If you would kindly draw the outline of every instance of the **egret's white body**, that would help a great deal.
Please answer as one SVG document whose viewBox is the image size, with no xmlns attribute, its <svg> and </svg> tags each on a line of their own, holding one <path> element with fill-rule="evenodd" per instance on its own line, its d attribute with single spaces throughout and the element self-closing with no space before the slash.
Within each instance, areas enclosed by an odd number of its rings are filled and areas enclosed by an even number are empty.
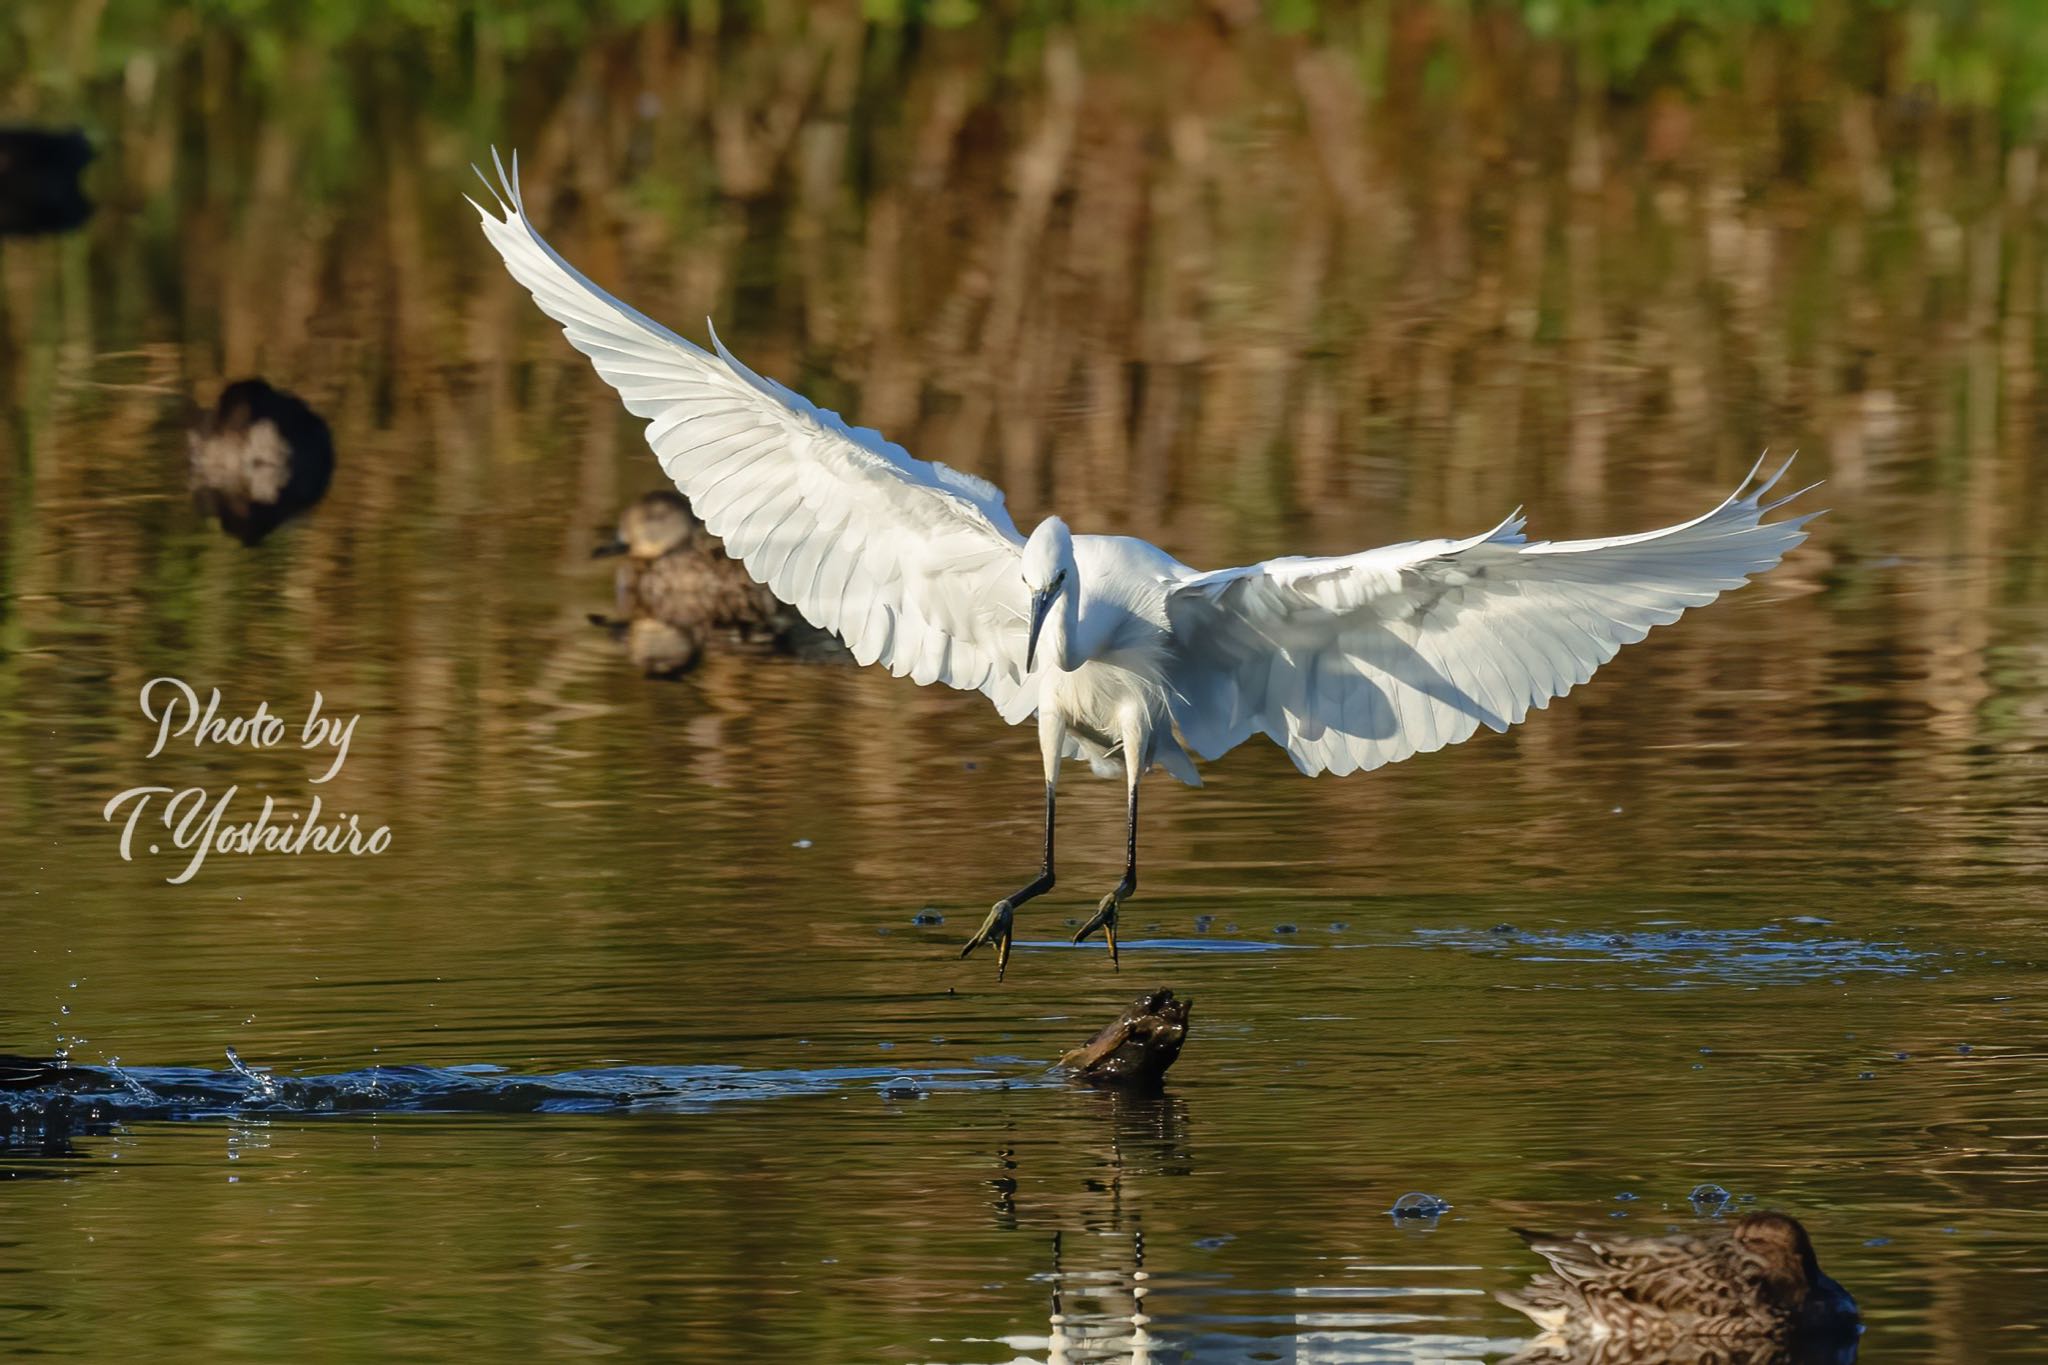
<svg viewBox="0 0 2048 1365">
<path fill-rule="evenodd" d="M 1284 557 L 1245 567 L 1199 573 L 1141 539 L 1071 534 L 1057 517 L 1022 536 L 993 484 L 910 454 L 748 369 L 716 340 L 710 353 L 620 302 L 571 267 L 525 219 L 515 163 L 494 190 L 500 213 L 478 206 L 486 234 L 512 273 L 640 418 L 666 472 L 731 555 L 815 625 L 839 633 L 861 663 L 987 695 L 1010 724 L 1036 717 L 1047 783 L 1046 867 L 1038 880 L 996 907 L 972 945 L 993 941 L 1006 957 L 1012 907 L 1052 886 L 1052 805 L 1061 757 L 1079 757 L 1128 781 L 1132 822 L 1130 865 L 1089 926 L 1114 930 L 1116 904 L 1134 888 L 1137 780 L 1152 765 L 1199 785 L 1193 758 L 1214 759 L 1257 732 L 1280 744 L 1304 773 L 1365 771 L 1513 724 L 1585 680 L 1620 648 L 1780 562 L 1812 514 L 1765 523 L 1767 482 L 1751 477 L 1718 507 L 1693 520 L 1644 534 L 1565 542 L 1527 541 L 1519 514 L 1471 538 L 1410 541 L 1340 557 Z"/>
</svg>

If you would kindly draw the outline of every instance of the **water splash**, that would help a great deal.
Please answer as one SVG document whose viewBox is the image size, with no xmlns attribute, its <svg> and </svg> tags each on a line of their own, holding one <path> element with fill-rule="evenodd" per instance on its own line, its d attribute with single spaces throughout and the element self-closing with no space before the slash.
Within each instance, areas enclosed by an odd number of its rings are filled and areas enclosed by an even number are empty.
<svg viewBox="0 0 2048 1365">
<path fill-rule="evenodd" d="M 1704 1217 L 1720 1216 L 1735 1200 L 1735 1196 L 1726 1188 L 1711 1182 L 1705 1182 L 1696 1186 L 1689 1194 L 1688 1199 L 1697 1215 Z"/>
<path fill-rule="evenodd" d="M 322 1075 L 284 1076 L 248 1064 L 230 1047 L 225 1069 L 75 1064 L 66 1060 L 0 1056 L 0 1142 L 44 1139 L 52 1134 L 103 1131 L 118 1123 L 378 1112 L 618 1113 L 691 1112 L 719 1103 L 833 1093 L 864 1086 L 883 1099 L 922 1098 L 938 1092 L 1061 1085 L 1060 1078 L 1035 1069 L 1019 1076 L 979 1066 L 907 1070 L 897 1067 L 838 1067 L 762 1070 L 723 1065 L 624 1067 L 523 1075 L 487 1065 L 375 1067 Z"/>
<path fill-rule="evenodd" d="M 276 1084 L 268 1075 L 269 1068 L 252 1068 L 245 1064 L 233 1047 L 225 1047 L 226 1059 L 235 1074 L 252 1083 L 264 1098 L 274 1098 L 278 1092 Z"/>
<path fill-rule="evenodd" d="M 1417 1191 L 1402 1194 L 1387 1212 L 1396 1223 L 1413 1223 L 1433 1228 L 1440 1218 L 1454 1207 L 1451 1203 L 1430 1193 Z"/>
<path fill-rule="evenodd" d="M 158 1097 L 129 1073 L 121 1069 L 118 1056 L 108 1058 L 106 1068 L 132 1095 L 146 1102 L 154 1102 Z"/>
</svg>

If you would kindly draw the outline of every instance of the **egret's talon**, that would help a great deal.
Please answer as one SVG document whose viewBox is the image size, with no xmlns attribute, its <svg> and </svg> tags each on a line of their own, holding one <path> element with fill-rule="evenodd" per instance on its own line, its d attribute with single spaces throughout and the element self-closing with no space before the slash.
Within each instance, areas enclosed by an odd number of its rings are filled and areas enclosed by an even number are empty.
<svg viewBox="0 0 2048 1365">
<path fill-rule="evenodd" d="M 1075 934 L 1072 941 L 1078 945 L 1099 929 L 1103 932 L 1113 968 L 1120 970 L 1116 933 L 1118 921 L 1119 898 L 1114 891 L 1103 896 L 1096 912 Z"/>
<path fill-rule="evenodd" d="M 985 944 L 993 945 L 997 951 L 998 983 L 1004 979 L 1013 939 L 1013 903 L 1009 900 L 1001 900 L 995 904 L 976 932 L 961 950 L 960 956 L 964 961 L 977 948 Z"/>
</svg>

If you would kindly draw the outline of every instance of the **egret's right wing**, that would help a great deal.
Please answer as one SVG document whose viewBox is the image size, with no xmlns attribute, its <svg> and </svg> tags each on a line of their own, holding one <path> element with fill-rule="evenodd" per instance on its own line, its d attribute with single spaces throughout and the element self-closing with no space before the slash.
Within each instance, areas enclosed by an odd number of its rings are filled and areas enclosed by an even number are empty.
<svg viewBox="0 0 2048 1365">
<path fill-rule="evenodd" d="M 606 293 L 567 263 L 532 227 L 524 212 L 515 169 L 493 188 L 502 217 L 477 204 L 485 232 L 513 275 L 647 426 L 646 440 L 699 517 L 749 572 L 813 624 L 839 634 L 862 664 L 878 663 L 916 682 L 983 691 L 1014 722 L 1023 690 L 1025 594 L 1019 564 L 1022 542 L 996 487 L 976 477 L 914 458 L 870 429 L 856 427 L 741 364 L 713 335 L 714 356 Z"/>
<path fill-rule="evenodd" d="M 1777 504 L 1761 501 L 1773 479 L 1741 488 L 1713 510 L 1690 521 L 1643 534 L 1564 542 L 1529 542 L 1518 516 L 1470 539 L 1407 542 L 1343 557 L 1286 559 L 1191 576 L 1172 587 L 1166 606 L 1178 647 L 1172 675 L 1175 722 L 1196 753 L 1211 759 L 1256 732 L 1268 734 L 1306 773 L 1364 771 L 1465 740 L 1481 726 L 1502 731 L 1586 679 L 1625 645 L 1773 566 L 1804 538 L 1805 515 L 1764 522 Z"/>
</svg>

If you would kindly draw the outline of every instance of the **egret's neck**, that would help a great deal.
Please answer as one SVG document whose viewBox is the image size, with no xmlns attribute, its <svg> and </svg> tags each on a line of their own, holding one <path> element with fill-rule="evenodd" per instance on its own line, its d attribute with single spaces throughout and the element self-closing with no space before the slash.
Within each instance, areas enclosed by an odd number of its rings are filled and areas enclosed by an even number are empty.
<svg viewBox="0 0 2048 1365">
<path fill-rule="evenodd" d="M 1076 569 L 1069 567 L 1065 587 L 1055 601 L 1042 629 L 1040 644 L 1040 656 L 1061 671 L 1070 672 L 1078 668 L 1085 659 L 1080 646 L 1080 598 L 1081 586 Z"/>
</svg>

